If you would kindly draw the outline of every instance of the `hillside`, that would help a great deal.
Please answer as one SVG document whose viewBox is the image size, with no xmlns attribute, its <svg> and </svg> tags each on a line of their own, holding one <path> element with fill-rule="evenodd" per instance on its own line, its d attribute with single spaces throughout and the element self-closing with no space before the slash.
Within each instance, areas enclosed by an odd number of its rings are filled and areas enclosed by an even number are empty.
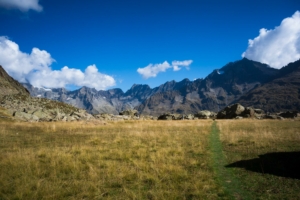
<svg viewBox="0 0 300 200">
<path fill-rule="evenodd" d="M 19 82 L 15 80 L 7 74 L 7 73 L 0 64 L 0 100 L 3 96 L 7 95 L 11 95 L 18 94 L 28 96 L 30 95 L 28 90 L 22 86 Z"/>
<path fill-rule="evenodd" d="M 83 119 L 89 119 L 93 117 L 88 114 L 83 110 L 79 110 L 79 109 L 71 105 L 65 103 L 44 98 L 31 97 L 29 91 L 18 82 L 8 75 L 4 69 L 0 65 L 0 110 L 1 118 L 15 118 L 24 121 L 73 121 Z"/>
<path fill-rule="evenodd" d="M 255 87 L 266 82 L 274 77 L 278 74 L 278 70 L 271 68 L 267 65 L 244 58 L 244 59 L 228 64 L 221 68 L 222 69 L 215 70 L 204 79 L 198 79 L 194 81 L 189 81 L 185 79 L 177 84 L 181 86 L 173 89 L 176 93 L 164 92 L 156 93 L 146 100 L 139 106 L 137 108 L 141 113 L 150 114 L 160 114 L 166 110 L 161 107 L 167 106 L 171 112 L 182 113 L 196 113 L 201 110 L 209 110 L 217 112 L 218 111 L 237 100 L 244 94 L 250 91 Z"/>
<path fill-rule="evenodd" d="M 247 106 L 253 106 L 257 108 L 260 108 L 266 111 L 272 112 L 285 111 L 293 110 L 298 111 L 300 110 L 300 60 L 290 64 L 280 69 L 279 73 L 275 79 L 261 86 L 254 89 L 248 93 L 242 96 L 238 101 L 240 104 Z"/>
</svg>

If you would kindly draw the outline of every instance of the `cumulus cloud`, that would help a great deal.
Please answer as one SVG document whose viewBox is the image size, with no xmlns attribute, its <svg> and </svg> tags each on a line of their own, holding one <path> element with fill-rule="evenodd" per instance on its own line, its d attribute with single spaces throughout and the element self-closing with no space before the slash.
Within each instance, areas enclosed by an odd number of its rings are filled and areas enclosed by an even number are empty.
<svg viewBox="0 0 300 200">
<path fill-rule="evenodd" d="M 173 70 L 175 71 L 179 71 L 181 68 L 182 67 L 186 67 L 188 70 L 190 65 L 193 61 L 191 60 L 185 60 L 183 61 L 172 61 Z"/>
<path fill-rule="evenodd" d="M 274 68 L 280 68 L 286 65 L 291 62 L 297 61 L 300 57 L 300 12 L 296 11 L 291 17 L 286 18 L 281 22 L 280 26 L 273 28 L 275 29 L 268 30 L 264 28 L 260 29 L 259 34 L 256 38 L 249 40 L 247 49 L 242 55 L 242 57 L 268 64 L 269 65 Z"/>
<path fill-rule="evenodd" d="M 31 53 L 29 54 L 20 51 L 18 44 L 10 40 L 6 37 L 0 36 L 0 63 L 7 72 L 14 78 L 20 82 L 28 82 L 33 85 L 37 87 L 45 87 L 50 88 L 61 87 L 65 87 L 69 85 L 81 86 L 85 86 L 98 89 L 97 90 L 109 88 L 108 87 L 115 86 L 115 82 L 114 78 L 108 75 L 100 73 L 95 65 L 91 65 L 86 68 L 84 72 L 79 69 L 71 68 L 66 66 L 59 70 L 51 70 L 51 64 L 55 61 L 47 51 L 41 50 L 37 48 L 33 48 Z"/>
<path fill-rule="evenodd" d="M 172 65 L 171 65 L 166 61 L 162 63 L 156 64 L 150 64 L 147 66 L 143 68 L 138 68 L 137 71 L 140 75 L 141 74 L 144 79 L 147 79 L 152 77 L 156 77 L 158 73 L 163 72 L 164 72 L 168 69 L 173 68 L 173 71 L 178 71 L 183 67 L 187 68 L 188 69 L 190 64 L 192 63 L 192 60 L 186 60 L 184 61 L 172 61 Z"/>
<path fill-rule="evenodd" d="M 7 9 L 18 9 L 22 11 L 22 12 L 26 12 L 31 9 L 39 12 L 43 10 L 43 7 L 39 4 L 39 0 L 0 0 L 0 7 L 3 7 Z"/>
</svg>

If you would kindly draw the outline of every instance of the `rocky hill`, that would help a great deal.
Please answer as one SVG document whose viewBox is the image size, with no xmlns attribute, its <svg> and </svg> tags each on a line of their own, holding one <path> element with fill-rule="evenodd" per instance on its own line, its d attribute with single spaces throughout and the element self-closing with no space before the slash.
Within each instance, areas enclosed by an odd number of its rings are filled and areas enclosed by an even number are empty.
<svg viewBox="0 0 300 200">
<path fill-rule="evenodd" d="M 72 121 L 80 119 L 88 119 L 93 117 L 84 111 L 74 107 L 68 104 L 43 98 L 35 97 L 31 97 L 29 91 L 25 88 L 18 82 L 8 75 L 4 69 L 0 65 L 0 103 L 1 117 L 13 117 L 25 121 L 62 121 L 60 120 L 68 121 Z"/>
</svg>

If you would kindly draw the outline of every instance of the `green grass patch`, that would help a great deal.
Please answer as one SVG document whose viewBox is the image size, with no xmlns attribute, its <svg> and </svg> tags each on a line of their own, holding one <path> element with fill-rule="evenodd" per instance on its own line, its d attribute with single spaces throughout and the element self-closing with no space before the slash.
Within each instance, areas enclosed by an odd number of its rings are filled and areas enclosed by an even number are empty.
<svg viewBox="0 0 300 200">
<path fill-rule="evenodd" d="M 215 177 L 219 184 L 223 187 L 225 192 L 224 195 L 219 198 L 226 199 L 250 199 L 249 194 L 242 190 L 240 186 L 241 183 L 239 181 L 235 176 L 232 170 L 228 168 L 224 167 L 228 164 L 226 159 L 223 153 L 222 144 L 219 137 L 219 131 L 217 127 L 216 123 L 215 121 L 212 125 L 211 129 L 210 140 L 210 144 L 212 160 L 212 164 L 215 171 Z"/>
<path fill-rule="evenodd" d="M 270 120 L 221 120 L 217 122 L 220 129 L 220 135 L 224 153 L 227 161 L 227 169 L 231 169 L 234 173 L 235 177 L 239 180 L 241 188 L 245 191 L 249 191 L 254 199 L 300 199 L 300 171 L 300 125 L 299 121 L 285 120 L 286 121 Z"/>
</svg>

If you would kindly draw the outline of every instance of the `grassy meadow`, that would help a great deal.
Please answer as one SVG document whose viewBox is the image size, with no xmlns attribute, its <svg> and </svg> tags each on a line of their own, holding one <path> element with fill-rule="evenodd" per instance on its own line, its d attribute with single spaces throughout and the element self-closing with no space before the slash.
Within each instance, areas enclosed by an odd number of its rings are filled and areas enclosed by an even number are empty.
<svg viewBox="0 0 300 200">
<path fill-rule="evenodd" d="M 2 122 L 0 132 L 0 199 L 216 199 L 224 194 L 221 188 L 214 180 L 214 172 L 210 164 L 210 156 L 208 138 L 212 121 L 123 121 L 125 122 L 93 123 L 78 122 L 74 123 L 34 123 Z"/>
<path fill-rule="evenodd" d="M 258 120 L 218 120 L 214 122 L 210 120 L 156 121 L 130 121 L 110 122 L 34 123 L 16 122 L 2 118 L 0 122 L 0 199 L 248 199 L 241 196 L 229 194 L 220 178 L 223 176 L 216 167 L 220 168 L 228 176 L 232 176 L 240 187 L 236 189 L 248 192 L 252 199 L 299 199 L 300 181 L 296 168 L 300 167 L 298 162 L 300 147 L 300 121 Z M 212 127 L 216 127 L 219 132 L 214 139 L 218 142 L 211 144 Z M 217 153 L 221 158 L 214 156 Z"/>
</svg>

